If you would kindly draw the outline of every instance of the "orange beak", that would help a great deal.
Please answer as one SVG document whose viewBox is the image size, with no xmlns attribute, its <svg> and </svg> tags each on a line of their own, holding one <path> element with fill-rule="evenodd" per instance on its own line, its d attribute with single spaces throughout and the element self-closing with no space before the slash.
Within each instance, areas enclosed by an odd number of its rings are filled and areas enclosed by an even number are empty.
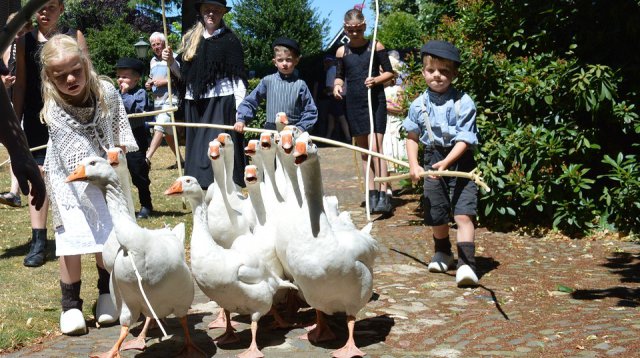
<svg viewBox="0 0 640 358">
<path fill-rule="evenodd" d="M 220 156 L 220 144 L 219 142 L 211 141 L 209 145 L 209 157 L 214 160 L 218 159 Z"/>
<path fill-rule="evenodd" d="M 220 133 L 217 138 L 218 142 L 220 142 L 220 146 L 223 147 L 225 146 L 225 140 L 227 136 L 226 133 Z"/>
<path fill-rule="evenodd" d="M 276 114 L 276 121 L 282 124 L 286 125 L 289 123 L 288 120 L 286 113 L 282 112 L 280 112 Z"/>
<path fill-rule="evenodd" d="M 164 193 L 166 195 L 172 195 L 179 194 L 183 192 L 182 186 L 182 182 L 180 180 L 176 180 Z"/>
<path fill-rule="evenodd" d="M 256 140 L 250 140 L 246 147 L 244 149 L 245 155 L 250 156 L 252 156 L 256 154 Z"/>
<path fill-rule="evenodd" d="M 271 148 L 271 134 L 269 133 L 261 133 L 260 138 L 260 144 L 262 148 L 267 148 L 265 149 Z"/>
<path fill-rule="evenodd" d="M 66 179 L 65 181 L 68 182 L 78 181 L 85 180 L 87 179 L 85 171 L 85 166 L 81 164 L 76 167 L 76 168 Z"/>
<path fill-rule="evenodd" d="M 108 151 L 107 156 L 108 154 L 108 161 L 112 167 L 115 167 L 119 165 L 119 156 L 118 152 L 114 151 Z"/>
<path fill-rule="evenodd" d="M 252 165 L 249 165 L 245 167 L 245 181 L 248 183 L 253 183 L 257 181 L 257 170 L 256 166 Z"/>
<path fill-rule="evenodd" d="M 293 149 L 293 134 L 289 131 L 290 132 L 281 133 L 280 142 L 283 149 L 287 154 L 291 154 L 291 153 Z"/>
<path fill-rule="evenodd" d="M 293 154 L 294 158 L 295 164 L 300 164 L 306 160 L 308 156 L 307 151 L 307 143 L 305 142 L 296 142 L 295 146 L 295 150 Z"/>
</svg>

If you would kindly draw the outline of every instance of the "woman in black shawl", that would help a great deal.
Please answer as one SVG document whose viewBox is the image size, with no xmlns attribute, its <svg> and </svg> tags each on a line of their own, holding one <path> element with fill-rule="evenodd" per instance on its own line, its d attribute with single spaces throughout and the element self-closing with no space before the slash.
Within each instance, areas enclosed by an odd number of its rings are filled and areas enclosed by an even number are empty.
<svg viewBox="0 0 640 358">
<path fill-rule="evenodd" d="M 222 18 L 231 8 L 226 6 L 226 0 L 202 0 L 195 3 L 199 21 L 184 35 L 181 47 L 181 95 L 184 101 L 186 123 L 210 123 L 234 126 L 237 106 L 242 102 L 246 93 L 246 79 L 242 46 L 238 38 L 225 24 Z M 214 180 L 210 160 L 207 154 L 208 143 L 217 137 L 221 130 L 200 128 L 186 128 L 185 174 L 195 177 L 203 188 L 207 188 Z M 244 188 L 244 172 L 245 162 L 243 135 L 234 131 L 229 131 L 234 142 L 234 162 L 233 181 Z"/>
</svg>

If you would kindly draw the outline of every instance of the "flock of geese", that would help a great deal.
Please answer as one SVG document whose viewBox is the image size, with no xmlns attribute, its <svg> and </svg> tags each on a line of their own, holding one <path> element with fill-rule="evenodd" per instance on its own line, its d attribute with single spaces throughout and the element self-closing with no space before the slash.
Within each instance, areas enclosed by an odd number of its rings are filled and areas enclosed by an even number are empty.
<svg viewBox="0 0 640 358">
<path fill-rule="evenodd" d="M 238 357 L 264 357 L 256 343 L 259 318 L 272 312 L 277 325 L 287 325 L 274 308 L 276 304 L 297 298 L 303 300 L 316 310 L 317 321 L 307 338 L 315 342 L 336 339 L 323 315 L 343 312 L 347 315 L 348 338 L 345 346 L 331 353 L 335 357 L 349 357 L 366 355 L 356 347 L 353 336 L 356 315 L 372 296 L 374 261 L 378 251 L 376 241 L 370 236 L 371 222 L 360 230 L 354 225 L 348 212 L 339 212 L 337 197 L 324 197 L 318 149 L 306 132 L 300 132 L 294 127 L 286 127 L 278 133 L 262 133 L 259 140 L 251 140 L 244 151 L 253 161 L 245 169 L 246 196 L 233 182 L 233 145 L 229 134 L 223 133 L 210 143 L 208 150 L 215 179 L 205 194 L 195 177 L 181 176 L 165 191 L 165 195 L 185 198 L 191 204 L 193 216 L 190 251 L 190 268 L 185 259 L 185 227 L 182 223 L 173 228 L 149 229 L 141 227 L 136 223 L 125 156 L 119 148 L 109 151 L 108 159 L 90 157 L 83 160 L 66 181 L 88 181 L 103 191 L 115 229 L 105 245 L 103 256 L 105 266 L 111 273 L 112 296 L 120 313 L 121 333 L 111 350 L 96 357 L 117 357 L 122 348 L 144 348 L 146 332 L 151 317 L 162 318 L 172 314 L 179 318 L 184 332 L 184 347 L 181 353 L 187 355 L 205 355 L 191 340 L 186 317 L 194 296 L 193 279 L 202 291 L 222 308 L 221 314 L 209 327 L 224 327 L 226 332 L 215 340 L 220 344 L 237 341 L 230 319 L 231 312 L 250 315 L 252 339 L 249 348 Z M 138 339 L 124 343 L 131 325 L 136 322 L 141 313 L 148 317 Z"/>
</svg>

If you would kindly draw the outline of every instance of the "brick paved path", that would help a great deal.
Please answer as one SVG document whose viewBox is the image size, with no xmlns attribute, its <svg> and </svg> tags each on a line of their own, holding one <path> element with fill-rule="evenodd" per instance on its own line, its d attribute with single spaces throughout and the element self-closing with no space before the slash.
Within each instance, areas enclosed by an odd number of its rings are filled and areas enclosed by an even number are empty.
<svg viewBox="0 0 640 358">
<path fill-rule="evenodd" d="M 382 248 L 375 267 L 374 298 L 358 315 L 356 337 L 357 345 L 371 357 L 604 357 L 609 356 L 640 357 L 640 245 L 626 242 L 601 240 L 538 239 L 507 233 L 493 233 L 480 228 L 477 232 L 477 260 L 481 277 L 481 287 L 460 289 L 455 286 L 455 271 L 444 274 L 429 274 L 425 265 L 433 251 L 424 239 L 432 234 L 420 224 L 415 196 L 404 195 L 394 198 L 396 209 L 393 217 L 375 220 L 373 234 Z M 321 148 L 325 194 L 338 196 L 342 209 L 351 211 L 353 220 L 362 228 L 366 218 L 360 206 L 361 197 L 354 169 L 352 153 L 345 150 Z M 331 351 L 343 345 L 347 334 L 343 315 L 330 320 L 339 335 L 338 341 L 317 345 L 297 339 L 304 329 L 259 331 L 258 343 L 266 357 L 329 357 Z M 118 336 L 119 326 L 91 329 L 88 335 L 77 337 L 60 336 L 41 344 L 13 353 L 8 357 L 86 357 L 89 353 L 108 350 Z M 189 318 L 196 343 L 211 356 L 232 357 L 246 349 L 250 340 L 247 316 L 238 316 L 240 341 L 237 345 L 217 347 L 212 340 L 222 331 L 205 329 L 217 312 L 217 307 L 198 291 Z M 172 357 L 179 351 L 182 341 L 181 329 L 176 319 L 167 319 L 171 339 L 160 341 L 159 329 L 153 330 L 145 352 L 123 352 L 123 357 Z M 308 310 L 300 314 L 299 319 L 311 321 L 314 313 Z M 569 292 L 559 285 L 574 289 Z"/>
</svg>

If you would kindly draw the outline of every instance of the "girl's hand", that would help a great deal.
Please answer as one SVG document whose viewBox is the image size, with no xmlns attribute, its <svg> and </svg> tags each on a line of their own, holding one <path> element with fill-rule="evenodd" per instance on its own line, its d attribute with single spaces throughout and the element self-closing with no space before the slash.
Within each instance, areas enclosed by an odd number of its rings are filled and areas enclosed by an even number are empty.
<svg viewBox="0 0 640 358">
<path fill-rule="evenodd" d="M 377 84 L 376 82 L 376 78 L 374 77 L 367 77 L 365 80 L 365 85 L 367 88 L 371 88 Z"/>
<path fill-rule="evenodd" d="M 5 88 L 7 89 L 11 88 L 14 84 L 16 80 L 16 77 L 14 76 L 9 75 L 5 76 L 2 76 L 2 80 Z"/>
<path fill-rule="evenodd" d="M 333 94 L 336 99 L 340 100 L 344 99 L 343 98 L 341 94 L 343 87 L 343 86 L 339 84 L 335 84 L 333 88 Z"/>
</svg>

